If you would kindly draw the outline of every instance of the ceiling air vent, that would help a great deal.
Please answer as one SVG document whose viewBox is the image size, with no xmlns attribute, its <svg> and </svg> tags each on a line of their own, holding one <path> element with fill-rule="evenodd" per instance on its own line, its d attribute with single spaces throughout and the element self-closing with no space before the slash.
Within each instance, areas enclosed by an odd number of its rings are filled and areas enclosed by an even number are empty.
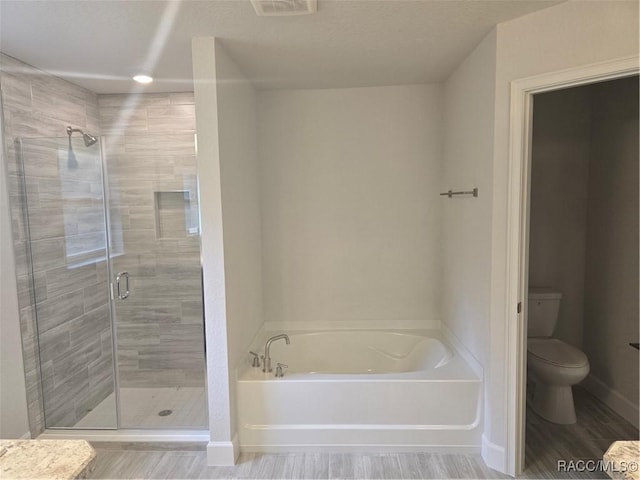
<svg viewBox="0 0 640 480">
<path fill-rule="evenodd" d="M 314 14 L 317 10 L 317 0 L 250 0 L 258 16 L 280 16 Z"/>
</svg>

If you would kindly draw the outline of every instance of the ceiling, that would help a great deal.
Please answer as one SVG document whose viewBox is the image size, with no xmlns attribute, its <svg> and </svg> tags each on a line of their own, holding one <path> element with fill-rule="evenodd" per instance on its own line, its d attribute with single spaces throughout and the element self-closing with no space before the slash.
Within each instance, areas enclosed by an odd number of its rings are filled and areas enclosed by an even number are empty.
<svg viewBox="0 0 640 480">
<path fill-rule="evenodd" d="M 327 88 L 439 82 L 445 80 L 452 71 L 496 24 L 556 4 L 560 1 L 525 0 L 318 0 L 318 11 L 315 15 L 280 17 L 258 17 L 248 0 L 119 1 L 85 0 L 44 1 L 0 0 L 0 51 L 98 93 L 127 93 L 135 87 L 131 75 L 148 72 L 157 80 L 144 89 L 149 92 L 192 91 L 191 37 L 213 36 L 223 39 L 223 45 L 258 88 Z"/>
</svg>

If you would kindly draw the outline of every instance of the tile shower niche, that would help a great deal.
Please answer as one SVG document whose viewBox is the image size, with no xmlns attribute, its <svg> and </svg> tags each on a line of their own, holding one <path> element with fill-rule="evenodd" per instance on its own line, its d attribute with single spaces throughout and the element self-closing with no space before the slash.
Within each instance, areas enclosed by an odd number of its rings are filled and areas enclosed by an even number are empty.
<svg viewBox="0 0 640 480">
<path fill-rule="evenodd" d="M 176 239 L 198 234 L 198 214 L 197 203 L 189 190 L 176 190 L 174 191 L 154 191 L 154 199 L 156 223 L 156 237 L 159 239 Z"/>
</svg>

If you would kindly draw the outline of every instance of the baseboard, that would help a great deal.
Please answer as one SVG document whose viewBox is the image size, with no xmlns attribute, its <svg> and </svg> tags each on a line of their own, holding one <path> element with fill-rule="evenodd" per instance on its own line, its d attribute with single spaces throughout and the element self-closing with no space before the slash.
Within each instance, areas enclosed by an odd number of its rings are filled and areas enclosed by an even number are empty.
<svg viewBox="0 0 640 480">
<path fill-rule="evenodd" d="M 238 440 L 237 433 L 231 441 L 217 442 L 211 440 L 207 446 L 207 462 L 209 466 L 234 466 L 239 455 Z"/>
<path fill-rule="evenodd" d="M 599 399 L 615 412 L 624 418 L 636 428 L 639 428 L 639 416 L 640 414 L 638 406 L 630 401 L 620 393 L 593 375 L 591 373 L 580 385 L 582 386 L 593 395 Z"/>
<path fill-rule="evenodd" d="M 487 466 L 501 473 L 506 473 L 506 460 L 504 447 L 499 446 L 489 441 L 487 437 L 483 434 L 482 437 L 481 453 L 483 460 Z"/>
</svg>

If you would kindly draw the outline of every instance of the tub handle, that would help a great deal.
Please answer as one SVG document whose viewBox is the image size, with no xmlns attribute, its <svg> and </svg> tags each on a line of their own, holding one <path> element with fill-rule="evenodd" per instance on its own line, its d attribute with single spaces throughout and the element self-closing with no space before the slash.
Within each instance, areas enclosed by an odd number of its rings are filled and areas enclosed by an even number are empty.
<svg viewBox="0 0 640 480">
<path fill-rule="evenodd" d="M 255 367 L 260 367 L 261 365 L 260 359 L 258 354 L 257 354 L 252 351 L 250 351 L 249 354 L 253 356 L 252 359 L 252 366 Z"/>
<path fill-rule="evenodd" d="M 288 368 L 288 365 L 283 364 L 281 363 L 277 363 L 275 377 L 280 378 L 284 376 L 283 369 L 284 368 Z"/>
</svg>

